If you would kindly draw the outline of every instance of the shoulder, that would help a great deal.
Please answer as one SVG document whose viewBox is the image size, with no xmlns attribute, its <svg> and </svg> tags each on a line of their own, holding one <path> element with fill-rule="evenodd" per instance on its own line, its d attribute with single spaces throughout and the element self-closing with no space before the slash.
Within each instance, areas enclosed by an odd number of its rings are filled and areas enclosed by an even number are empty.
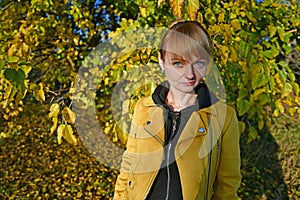
<svg viewBox="0 0 300 200">
<path fill-rule="evenodd" d="M 148 117 L 149 119 L 149 111 L 150 107 L 152 107 L 156 105 L 152 99 L 151 95 L 146 97 L 144 97 L 138 100 L 135 106 L 133 116 L 133 121 L 134 121 L 138 124 L 143 123 L 141 122 L 145 120 L 144 119 Z"/>
<path fill-rule="evenodd" d="M 134 109 L 134 113 L 138 112 L 142 112 L 147 110 L 150 108 L 148 107 L 154 106 L 156 105 L 152 99 L 152 97 L 150 96 L 146 96 L 148 97 L 144 97 L 138 100 L 136 104 Z"/>
<path fill-rule="evenodd" d="M 216 115 L 221 117 L 223 116 L 227 118 L 230 118 L 236 116 L 236 112 L 235 109 L 223 102 L 217 102 L 217 103 L 213 105 L 215 107 L 216 111 Z"/>
<path fill-rule="evenodd" d="M 231 107 L 226 104 L 226 103 L 220 101 L 208 107 L 201 109 L 203 111 L 213 115 L 214 116 L 222 120 L 225 120 L 225 118 L 231 118 L 231 117 L 236 115 L 235 110 Z"/>
<path fill-rule="evenodd" d="M 223 129 L 223 131 L 231 130 L 232 131 L 234 129 L 238 130 L 238 122 L 237 115 L 235 109 L 228 105 L 222 102 L 219 102 L 215 104 L 215 105 L 217 112 L 217 116 L 219 123 Z"/>
</svg>

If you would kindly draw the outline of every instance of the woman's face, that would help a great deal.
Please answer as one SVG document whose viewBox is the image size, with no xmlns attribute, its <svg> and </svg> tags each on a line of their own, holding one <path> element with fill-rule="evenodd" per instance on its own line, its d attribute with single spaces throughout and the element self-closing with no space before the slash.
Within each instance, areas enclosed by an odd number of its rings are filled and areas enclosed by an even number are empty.
<svg viewBox="0 0 300 200">
<path fill-rule="evenodd" d="M 205 75 L 207 70 L 208 59 L 201 58 L 200 56 L 194 56 L 190 55 L 187 57 L 178 56 L 178 55 L 166 52 L 165 56 L 163 61 L 161 61 L 165 71 L 166 77 L 172 88 L 177 90 L 181 92 L 188 93 L 194 92 L 194 89 L 200 82 Z"/>
</svg>

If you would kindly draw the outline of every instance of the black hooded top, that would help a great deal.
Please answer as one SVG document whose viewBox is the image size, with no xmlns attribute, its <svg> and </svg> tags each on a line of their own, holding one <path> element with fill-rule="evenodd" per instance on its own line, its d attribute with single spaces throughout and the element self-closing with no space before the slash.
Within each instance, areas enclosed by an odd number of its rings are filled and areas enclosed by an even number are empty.
<svg viewBox="0 0 300 200">
<path fill-rule="evenodd" d="M 182 193 L 180 177 L 174 154 L 174 150 L 180 135 L 188 120 L 193 112 L 210 106 L 218 102 L 218 98 L 213 93 L 209 91 L 208 87 L 204 83 L 200 83 L 195 89 L 195 93 L 198 94 L 197 97 L 196 105 L 190 106 L 180 111 L 172 111 L 166 103 L 167 95 L 169 91 L 169 84 L 166 80 L 158 86 L 155 90 L 152 96 L 153 101 L 164 108 L 165 132 L 165 136 L 164 153 L 163 160 L 159 171 L 147 196 L 146 200 L 166 200 L 167 196 L 169 200 L 183 200 Z M 169 150 L 169 159 L 166 158 Z M 170 144 L 170 150 L 168 148 Z"/>
</svg>

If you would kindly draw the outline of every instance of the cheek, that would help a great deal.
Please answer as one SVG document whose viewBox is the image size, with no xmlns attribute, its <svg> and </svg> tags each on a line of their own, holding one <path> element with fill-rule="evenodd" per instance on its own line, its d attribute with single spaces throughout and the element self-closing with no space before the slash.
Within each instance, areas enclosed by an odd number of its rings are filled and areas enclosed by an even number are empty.
<svg viewBox="0 0 300 200">
<path fill-rule="evenodd" d="M 166 76 L 169 81 L 171 80 L 175 81 L 179 80 L 182 76 L 182 74 L 178 71 L 174 69 L 169 68 L 165 68 L 165 72 Z"/>
<path fill-rule="evenodd" d="M 202 78 L 206 75 L 207 69 L 206 67 L 199 69 L 195 71 L 195 73 L 196 77 L 201 79 Z"/>
</svg>

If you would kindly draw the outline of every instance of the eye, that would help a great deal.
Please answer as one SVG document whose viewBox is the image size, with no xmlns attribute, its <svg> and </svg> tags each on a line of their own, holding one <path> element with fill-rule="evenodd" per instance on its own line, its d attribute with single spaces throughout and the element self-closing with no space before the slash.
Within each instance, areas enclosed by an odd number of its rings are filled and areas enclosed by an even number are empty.
<svg viewBox="0 0 300 200">
<path fill-rule="evenodd" d="M 205 62 L 203 61 L 198 61 L 194 63 L 193 66 L 197 68 L 201 68 L 205 66 Z"/>
<path fill-rule="evenodd" d="M 183 66 L 181 62 L 174 62 L 173 65 L 178 68 L 182 67 Z"/>
</svg>

